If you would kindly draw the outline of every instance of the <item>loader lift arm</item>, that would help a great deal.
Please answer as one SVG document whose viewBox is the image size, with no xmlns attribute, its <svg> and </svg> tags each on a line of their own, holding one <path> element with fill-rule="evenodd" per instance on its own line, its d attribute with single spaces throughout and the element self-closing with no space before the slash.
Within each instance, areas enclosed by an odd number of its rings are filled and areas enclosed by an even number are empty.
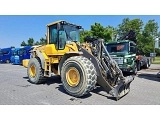
<svg viewBox="0 0 160 120">
<path fill-rule="evenodd" d="M 135 31 L 131 30 L 118 39 L 118 41 L 121 40 L 130 40 L 136 43 L 137 42 L 136 38 L 136 34 Z"/>
<path fill-rule="evenodd" d="M 92 53 L 94 57 L 91 58 L 91 60 L 94 64 L 94 65 L 98 64 L 96 67 L 97 74 L 98 78 L 97 83 L 101 86 L 110 94 L 118 100 L 119 99 L 123 96 L 129 92 L 130 88 L 130 84 L 134 79 L 134 77 L 132 76 L 124 77 L 122 72 L 119 68 L 116 62 L 112 59 L 107 50 L 103 42 L 104 42 L 104 40 L 99 38 L 91 37 L 90 38 L 89 36 L 85 38 L 85 42 L 90 43 Z M 83 49 L 83 53 L 85 54 L 85 52 Z M 89 53 L 88 55 L 85 56 L 89 56 Z M 97 63 L 95 62 L 96 60 L 97 62 Z"/>
</svg>

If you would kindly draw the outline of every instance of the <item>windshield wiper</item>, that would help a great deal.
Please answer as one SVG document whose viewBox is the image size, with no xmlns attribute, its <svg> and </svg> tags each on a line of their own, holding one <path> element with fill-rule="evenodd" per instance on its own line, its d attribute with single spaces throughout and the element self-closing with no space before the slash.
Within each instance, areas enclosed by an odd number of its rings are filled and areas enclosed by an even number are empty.
<svg viewBox="0 0 160 120">
<path fill-rule="evenodd" d="M 73 40 L 67 32 L 66 30 L 65 30 L 67 38 L 73 41 Z"/>
</svg>

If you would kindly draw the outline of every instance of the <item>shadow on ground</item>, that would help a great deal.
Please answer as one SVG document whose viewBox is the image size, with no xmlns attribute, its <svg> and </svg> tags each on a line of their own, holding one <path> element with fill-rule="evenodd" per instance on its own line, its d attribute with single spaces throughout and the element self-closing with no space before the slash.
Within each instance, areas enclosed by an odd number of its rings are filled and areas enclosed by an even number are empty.
<svg viewBox="0 0 160 120">
<path fill-rule="evenodd" d="M 103 96 L 107 98 L 107 99 L 116 100 L 116 99 L 108 94 L 106 95 L 105 95 L 100 92 L 106 92 L 103 87 L 99 86 L 97 86 L 96 89 L 95 88 L 92 92 L 101 96 Z"/>
<path fill-rule="evenodd" d="M 47 78 L 47 81 L 43 84 L 50 85 L 56 83 L 60 84 L 61 82 L 61 77 L 57 75 L 58 76 L 53 76 L 49 78 Z"/>
<path fill-rule="evenodd" d="M 94 93 L 99 95 L 102 96 L 106 97 L 107 99 L 116 100 L 115 98 L 108 95 L 109 94 L 106 95 L 99 93 L 103 91 L 106 92 L 102 87 L 98 86 L 97 87 L 97 88 L 92 91 L 88 94 L 78 98 L 72 96 L 71 100 L 70 98 L 71 101 L 77 99 L 85 99 L 90 97 L 93 95 L 90 93 Z M 65 94 L 69 95 L 64 88 L 63 85 L 59 85 L 56 89 L 57 89 L 61 92 L 65 93 Z"/>
<path fill-rule="evenodd" d="M 158 78 L 157 74 L 153 74 L 145 73 L 140 73 L 137 77 L 146 79 L 147 80 L 153 81 L 160 82 L 160 78 Z"/>
<path fill-rule="evenodd" d="M 59 86 L 55 88 L 57 89 L 61 92 L 65 93 L 65 94 L 69 95 L 64 88 L 63 85 L 59 85 Z M 93 95 L 89 93 L 89 94 L 86 95 L 78 98 L 83 99 L 84 99 L 89 97 Z"/>
<path fill-rule="evenodd" d="M 56 83 L 60 84 L 61 83 L 61 79 L 60 76 L 53 76 L 45 79 L 47 80 L 41 84 L 43 84 L 46 85 L 44 84 L 49 85 Z M 28 82 L 33 84 L 34 83 L 30 82 L 28 77 L 23 77 L 23 79 L 27 79 Z"/>
<path fill-rule="evenodd" d="M 25 79 L 30 79 L 27 77 L 22 77 Z"/>
<path fill-rule="evenodd" d="M 41 84 L 48 85 L 49 85 L 57 83 L 58 85 L 59 86 L 54 89 L 57 89 L 61 92 L 65 94 L 69 95 L 66 91 L 61 83 L 61 79 L 60 76 L 53 76 L 49 78 L 47 78 L 46 82 L 45 82 Z M 100 92 L 106 92 L 101 86 L 97 86 L 96 89 L 95 89 L 91 91 L 92 92 L 88 94 L 84 96 L 77 98 L 79 99 L 85 99 L 92 96 L 92 94 L 91 93 L 94 93 L 99 95 L 102 96 L 106 97 L 107 99 L 116 100 L 115 98 L 110 96 L 109 94 L 105 95 Z M 27 81 L 31 83 L 28 78 L 29 77 L 24 77 L 22 78 L 27 79 Z M 76 97 L 70 96 L 72 97 L 71 100 L 73 99 L 77 99 Z"/>
</svg>

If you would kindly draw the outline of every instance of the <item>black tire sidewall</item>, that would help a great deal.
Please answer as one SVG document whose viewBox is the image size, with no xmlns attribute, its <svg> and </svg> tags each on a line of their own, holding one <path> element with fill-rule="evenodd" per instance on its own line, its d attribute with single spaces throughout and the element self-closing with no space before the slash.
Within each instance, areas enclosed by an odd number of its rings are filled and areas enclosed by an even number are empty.
<svg viewBox="0 0 160 120">
<path fill-rule="evenodd" d="M 8 65 L 10 62 L 10 60 L 7 59 L 6 62 Z"/>
<path fill-rule="evenodd" d="M 140 62 L 137 62 L 137 71 L 140 71 L 141 67 Z"/>
<path fill-rule="evenodd" d="M 144 66 L 144 69 L 148 69 L 149 67 L 149 65 L 148 60 Z"/>
<path fill-rule="evenodd" d="M 85 82 L 86 80 L 85 75 L 86 77 L 85 73 L 86 74 L 85 70 L 78 62 L 74 61 L 75 62 L 70 62 L 64 65 L 64 66 L 61 72 L 61 79 L 63 79 L 63 81 L 62 81 L 65 88 L 66 88 L 67 92 L 71 94 L 71 95 L 75 95 L 83 93 L 83 89 L 84 91 L 83 87 L 84 89 L 86 85 Z M 66 77 L 66 72 L 72 67 L 76 68 L 79 72 L 80 76 L 80 80 L 77 86 L 73 87 L 72 87 L 68 84 L 66 80 L 67 80 Z"/>
<path fill-rule="evenodd" d="M 146 66 L 147 70 L 149 67 L 149 62 L 147 61 Z"/>
<path fill-rule="evenodd" d="M 137 73 L 137 65 L 135 61 L 134 65 L 133 74 L 136 75 Z"/>
<path fill-rule="evenodd" d="M 151 61 L 149 59 L 148 62 L 149 68 L 151 65 Z"/>
</svg>

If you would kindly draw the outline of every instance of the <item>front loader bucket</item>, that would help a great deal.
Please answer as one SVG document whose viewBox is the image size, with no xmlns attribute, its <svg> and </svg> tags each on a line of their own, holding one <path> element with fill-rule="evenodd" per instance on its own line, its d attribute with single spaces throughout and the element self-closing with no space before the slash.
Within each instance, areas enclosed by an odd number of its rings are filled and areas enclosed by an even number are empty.
<svg viewBox="0 0 160 120">
<path fill-rule="evenodd" d="M 92 64 L 93 63 L 97 73 L 97 84 L 98 84 L 102 87 L 103 87 L 105 91 L 114 97 L 118 100 L 129 92 L 130 88 L 130 84 L 134 79 L 134 77 L 132 76 L 124 77 L 122 72 L 119 68 L 117 64 L 115 62 L 111 57 L 105 47 L 103 43 L 104 42 L 100 40 L 98 45 L 100 46 L 97 48 L 101 48 L 101 50 L 97 50 L 100 52 L 98 54 L 97 52 L 97 57 L 96 57 L 91 54 L 86 49 L 82 48 L 81 47 L 81 52 L 83 52 L 82 56 L 83 56 L 91 60 Z M 118 78 L 116 79 L 113 78 L 116 76 L 118 75 Z M 117 85 L 112 85 L 111 83 L 115 83 Z M 102 49 L 103 47 L 103 51 Z"/>
<path fill-rule="evenodd" d="M 110 94 L 114 97 L 117 99 L 115 100 L 118 100 L 122 97 L 126 95 L 128 92 L 129 94 L 130 88 L 130 84 L 134 79 L 134 77 L 130 76 L 126 77 L 125 76 L 125 81 L 119 83 L 116 87 L 112 89 L 109 93 Z"/>
</svg>

